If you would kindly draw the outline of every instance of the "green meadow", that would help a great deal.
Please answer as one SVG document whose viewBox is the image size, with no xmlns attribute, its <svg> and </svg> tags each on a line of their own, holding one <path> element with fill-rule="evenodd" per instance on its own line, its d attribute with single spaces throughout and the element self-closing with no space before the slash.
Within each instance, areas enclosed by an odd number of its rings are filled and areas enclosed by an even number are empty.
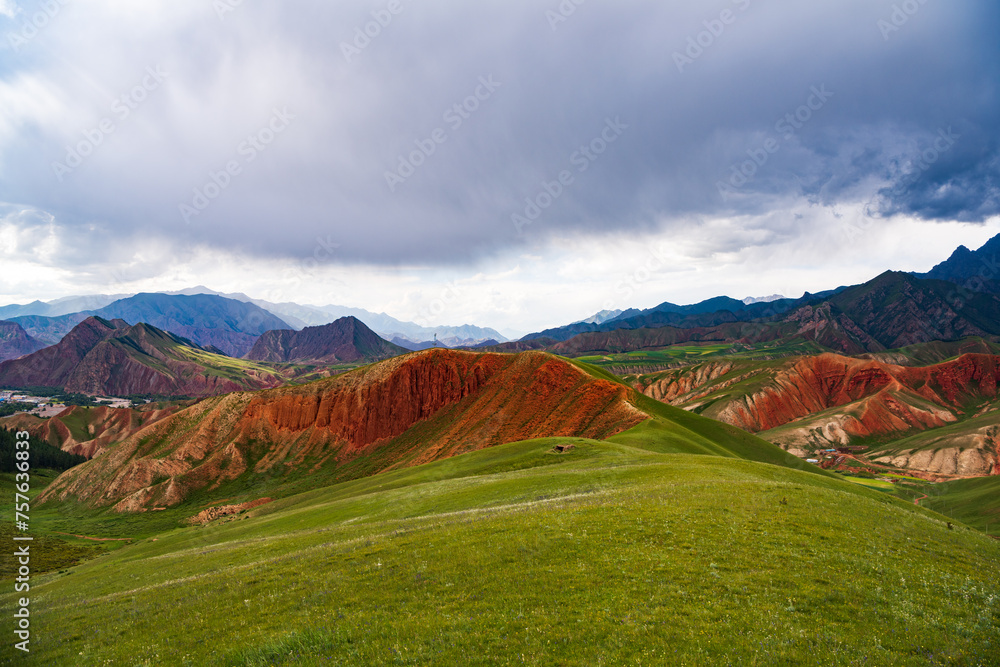
<svg viewBox="0 0 1000 667">
<path fill-rule="evenodd" d="M 134 541 L 91 545 L 94 551 L 32 579 L 32 656 L 18 665 L 448 665 L 493 664 L 570 665 L 667 664 L 690 665 L 996 665 L 1000 648 L 1000 544 L 971 528 L 898 498 L 826 474 L 731 458 L 657 451 L 653 433 L 634 431 L 609 440 L 549 439 L 515 443 L 294 495 L 203 527 L 182 527 L 182 509 L 116 518 L 80 508 L 42 506 L 32 511 L 40 531 L 54 531 L 75 514 L 80 526 Z M 9 641 L 0 648 L 3 663 L 14 660 Z M 3 607 L 12 608 L 11 586 L 4 584 Z M 575 446 L 558 454 L 555 444 Z"/>
</svg>

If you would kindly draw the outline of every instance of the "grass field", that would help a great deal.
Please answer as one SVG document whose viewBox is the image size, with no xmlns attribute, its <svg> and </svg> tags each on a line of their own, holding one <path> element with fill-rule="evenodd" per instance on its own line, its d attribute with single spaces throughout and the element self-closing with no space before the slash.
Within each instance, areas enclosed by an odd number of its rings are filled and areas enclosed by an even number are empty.
<svg viewBox="0 0 1000 667">
<path fill-rule="evenodd" d="M 181 529 L 171 511 L 120 518 L 122 536 L 143 537 L 73 567 L 39 576 L 32 585 L 33 665 L 504 664 L 615 665 L 619 664 L 742 665 L 802 664 L 991 665 L 1000 653 L 1000 544 L 961 525 L 949 531 L 943 517 L 883 493 L 815 472 L 714 456 L 661 453 L 637 431 L 613 441 L 550 439 L 515 443 L 283 498 L 226 522 Z M 75 511 L 81 528 L 88 525 L 83 509 L 41 507 L 35 513 L 39 530 L 52 530 Z M 5 583 L 0 599 L 8 609 L 13 599 Z M 114 517 L 103 516 L 104 530 L 114 532 Z M 570 443 L 576 448 L 560 454 L 552 446 Z"/>
<path fill-rule="evenodd" d="M 800 339 L 784 339 L 771 343 L 761 343 L 750 345 L 725 343 L 721 344 L 681 344 L 655 350 L 582 356 L 576 359 L 596 366 L 606 368 L 622 376 L 629 377 L 645 374 L 665 369 L 701 363 L 705 361 L 722 359 L 743 360 L 767 360 L 802 355 L 820 354 L 829 350 L 813 342 Z"/>
<path fill-rule="evenodd" d="M 1000 477 L 985 477 L 959 480 L 936 485 L 925 491 L 928 497 L 920 502 L 923 506 L 936 510 L 996 537 L 1000 537 Z"/>
</svg>

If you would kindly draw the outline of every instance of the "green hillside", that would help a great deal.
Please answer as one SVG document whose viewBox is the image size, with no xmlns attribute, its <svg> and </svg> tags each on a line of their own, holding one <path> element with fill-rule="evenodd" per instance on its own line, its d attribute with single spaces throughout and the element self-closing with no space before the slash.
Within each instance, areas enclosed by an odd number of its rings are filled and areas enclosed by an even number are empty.
<svg viewBox="0 0 1000 667">
<path fill-rule="evenodd" d="M 940 515 L 870 489 L 814 473 L 730 458 L 658 453 L 634 431 L 619 438 L 631 444 L 562 438 L 514 443 L 304 493 L 198 528 L 169 529 L 71 568 L 38 577 L 33 584 L 33 659 L 47 665 L 498 664 L 821 664 L 989 665 L 1000 652 L 1000 544 L 960 525 L 950 531 Z M 61 509 L 42 507 L 39 525 L 53 525 Z M 177 509 L 147 519 L 176 525 Z M 122 531 L 139 525 L 133 517 L 123 518 Z M 0 600 L 8 607 L 12 595 L 5 584 Z M 575 447 L 557 454 L 555 444 Z"/>
<path fill-rule="evenodd" d="M 921 505 L 946 514 L 1000 539 L 1000 477 L 995 476 L 957 480 L 932 486 L 923 490 L 928 496 L 921 500 Z"/>
</svg>

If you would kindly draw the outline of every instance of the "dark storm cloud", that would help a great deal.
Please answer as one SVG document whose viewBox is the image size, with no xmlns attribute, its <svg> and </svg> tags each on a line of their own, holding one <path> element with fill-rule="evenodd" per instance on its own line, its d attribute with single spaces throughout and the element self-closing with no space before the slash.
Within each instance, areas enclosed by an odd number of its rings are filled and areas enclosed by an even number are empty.
<svg viewBox="0 0 1000 667">
<path fill-rule="evenodd" d="M 182 245 L 202 244 L 268 256 L 305 257 L 333 239 L 345 261 L 460 261 L 552 234 L 647 228 L 692 216 L 764 214 L 795 198 L 827 205 L 871 199 L 878 214 L 979 221 L 998 212 L 998 12 L 987 0 L 876 2 L 870 0 L 665 2 L 523 1 L 322 3 L 153 3 L 129 15 L 108 1 L 65 3 L 33 38 L 17 43 L 32 6 L 11 20 L 0 16 L 9 31 L 0 65 L 0 199 L 52 212 L 68 237 L 135 239 L 169 236 Z M 948 127 L 962 137 L 928 165 L 924 153 Z M 519 235 L 511 216 L 531 216 L 553 199 Z"/>
</svg>

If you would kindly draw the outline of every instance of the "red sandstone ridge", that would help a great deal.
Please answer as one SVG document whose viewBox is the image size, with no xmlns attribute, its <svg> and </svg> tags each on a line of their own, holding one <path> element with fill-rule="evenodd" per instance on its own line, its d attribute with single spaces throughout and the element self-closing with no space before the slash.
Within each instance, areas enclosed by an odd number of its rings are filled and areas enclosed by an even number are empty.
<svg viewBox="0 0 1000 667">
<path fill-rule="evenodd" d="M 139 431 L 95 459 L 65 473 L 48 488 L 40 500 L 72 497 L 94 506 L 113 505 L 124 512 L 177 504 L 197 489 L 212 489 L 247 473 L 272 476 L 295 472 L 324 473 L 342 478 L 421 463 L 507 442 L 549 436 L 607 438 L 649 418 L 630 403 L 631 390 L 619 384 L 590 376 L 569 362 L 541 353 L 502 355 L 434 349 L 393 359 L 332 378 L 300 386 L 207 399 Z M 358 473 L 339 472 L 345 465 L 357 462 Z"/>
<path fill-rule="evenodd" d="M 12 430 L 25 430 L 35 437 L 67 452 L 91 458 L 108 446 L 125 438 L 132 433 L 176 412 L 179 407 L 173 406 L 166 409 L 147 409 L 111 408 L 107 406 L 87 407 L 71 406 L 54 417 L 43 419 L 24 413 L 0 419 L 0 427 Z"/>
<path fill-rule="evenodd" d="M 842 406 L 852 406 L 851 418 L 841 425 L 848 436 L 865 436 L 936 427 L 955 421 L 969 403 L 981 403 L 996 398 L 1000 367 L 1000 357 L 982 354 L 969 354 L 942 364 L 918 368 L 897 366 L 871 360 L 824 354 L 753 368 L 743 365 L 722 373 L 704 371 L 698 374 L 688 369 L 660 374 L 641 388 L 646 394 L 672 404 L 691 408 L 708 404 L 703 413 L 752 432 L 769 430 L 807 416 Z"/>
</svg>

